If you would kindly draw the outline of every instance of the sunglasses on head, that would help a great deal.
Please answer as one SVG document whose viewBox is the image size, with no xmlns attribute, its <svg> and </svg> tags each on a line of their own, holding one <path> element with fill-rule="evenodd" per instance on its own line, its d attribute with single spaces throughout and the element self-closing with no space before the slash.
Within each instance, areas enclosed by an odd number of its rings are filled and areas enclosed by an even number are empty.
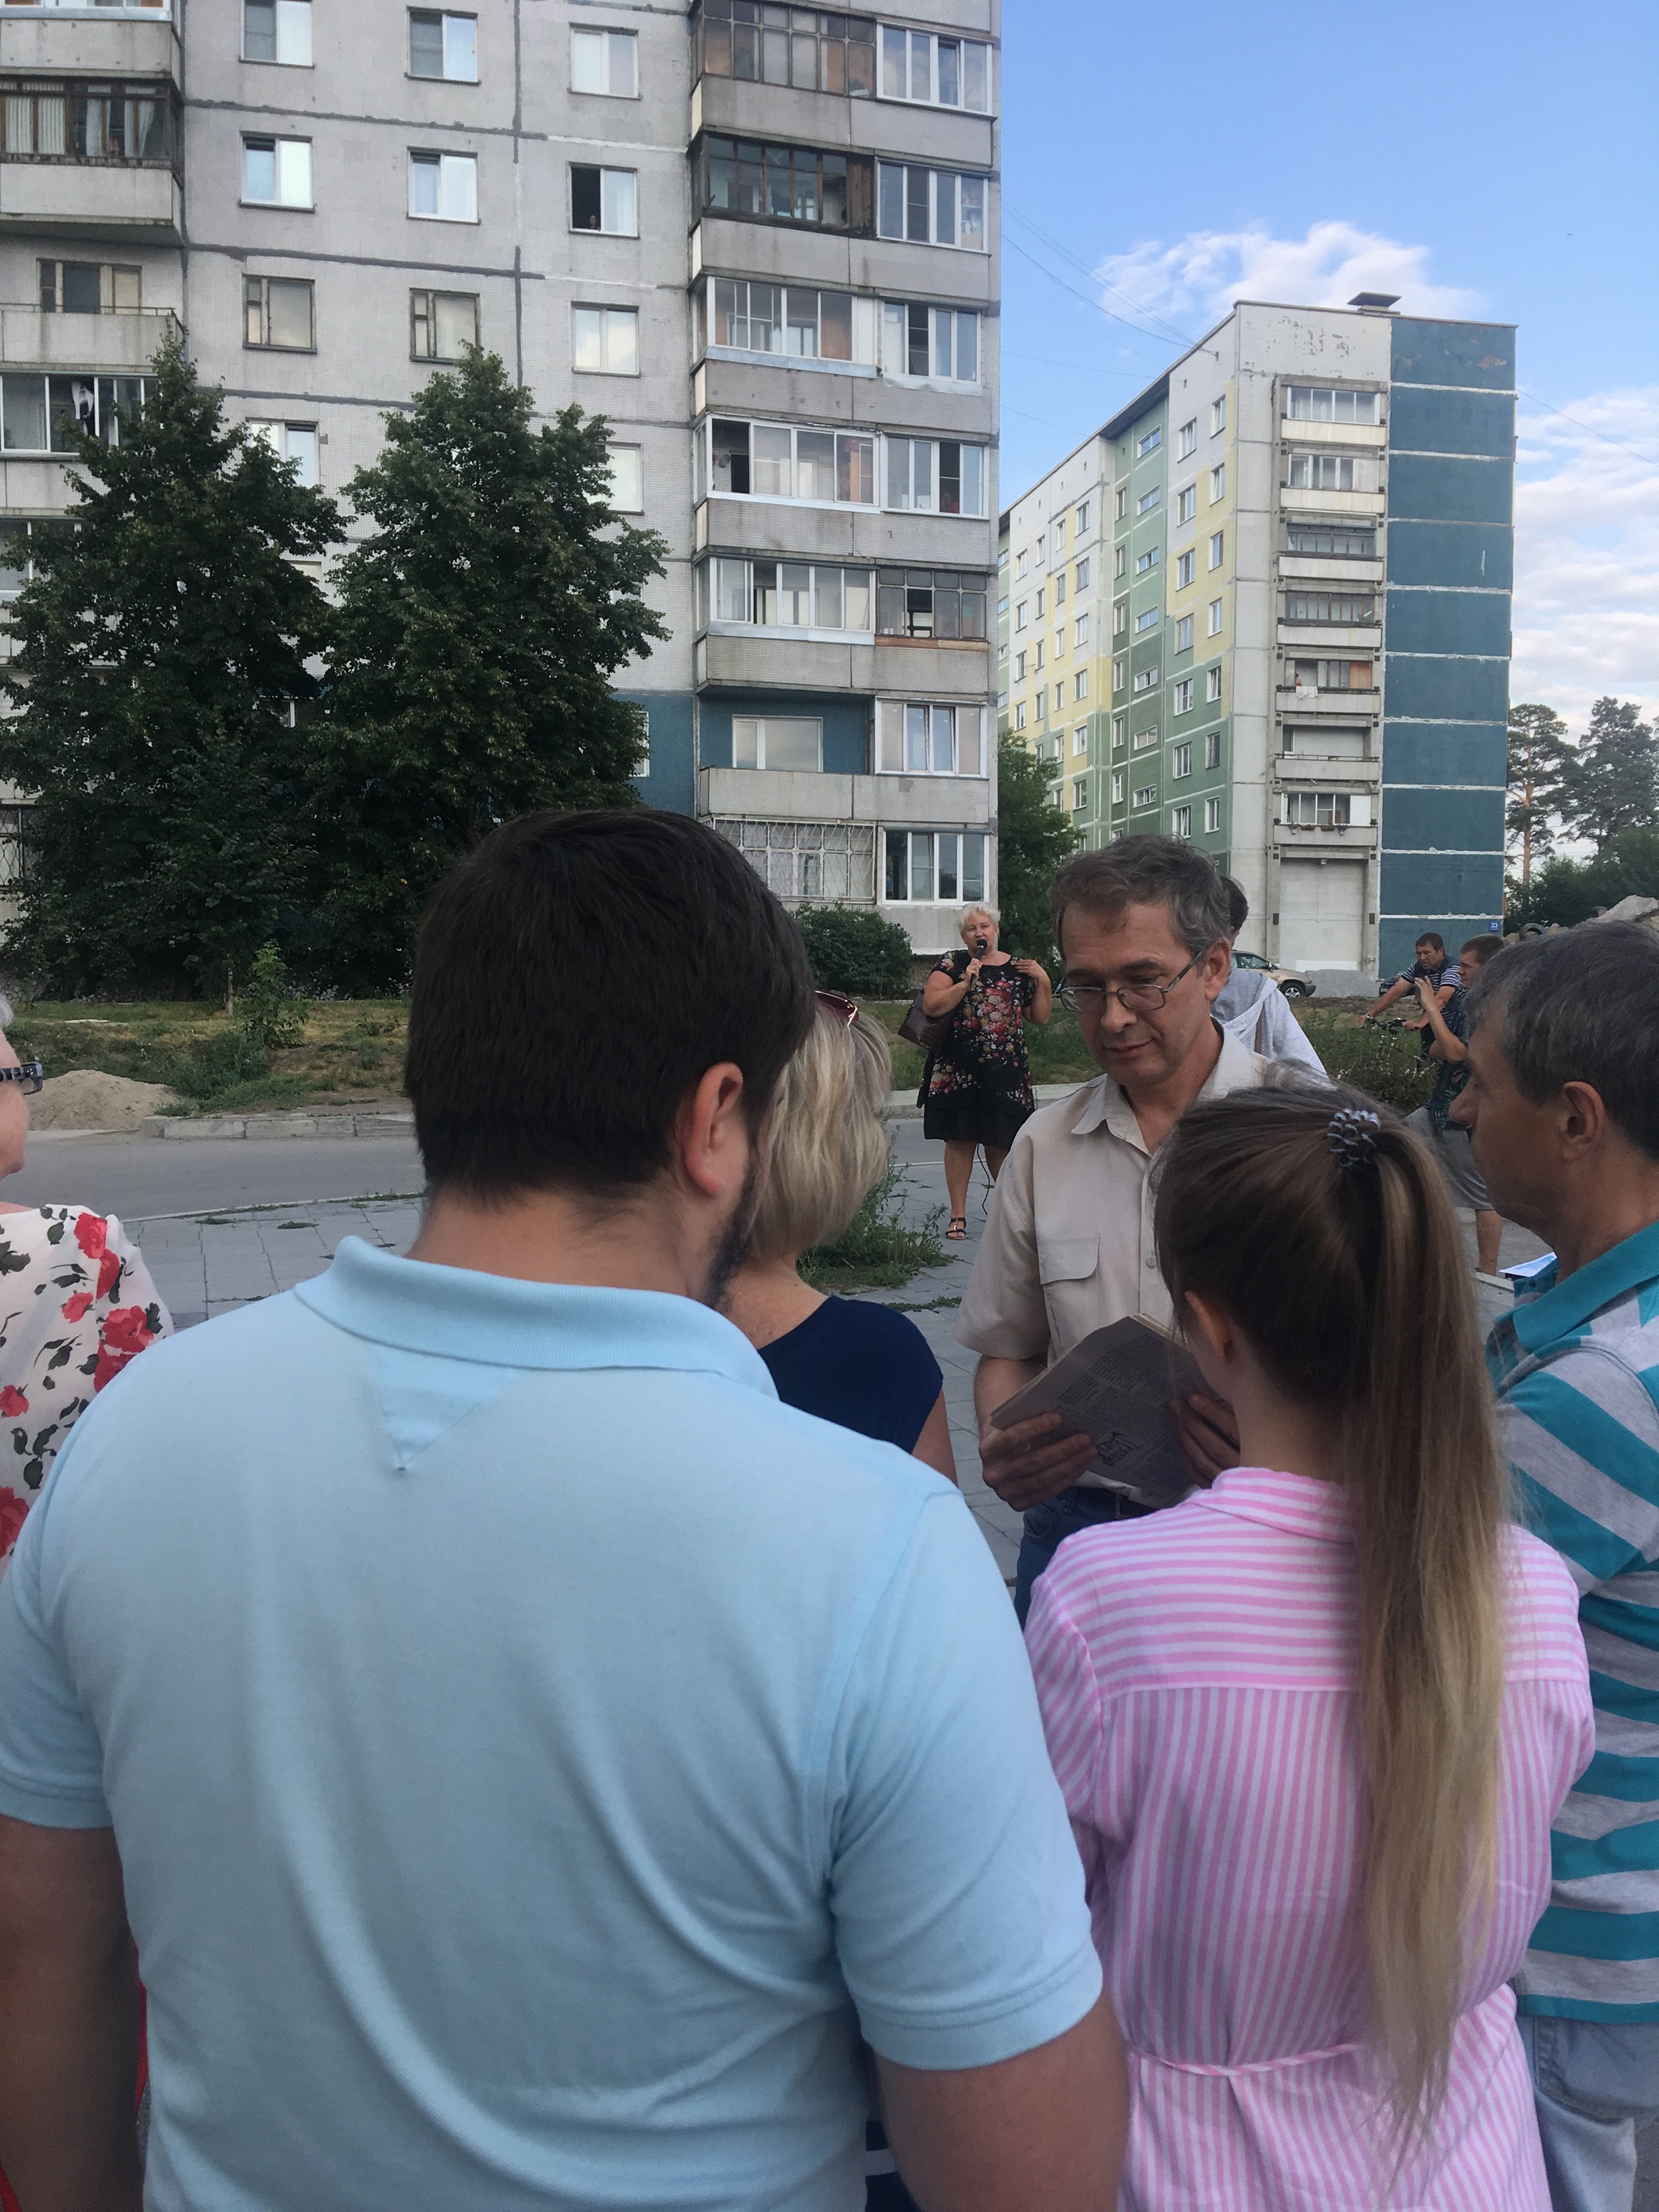
<svg viewBox="0 0 1659 2212">
<path fill-rule="evenodd" d="M 818 1006 L 842 1023 L 843 1027 L 850 1028 L 858 1016 L 859 1009 L 854 1001 L 840 993 L 819 989 L 814 993 Z"/>
</svg>

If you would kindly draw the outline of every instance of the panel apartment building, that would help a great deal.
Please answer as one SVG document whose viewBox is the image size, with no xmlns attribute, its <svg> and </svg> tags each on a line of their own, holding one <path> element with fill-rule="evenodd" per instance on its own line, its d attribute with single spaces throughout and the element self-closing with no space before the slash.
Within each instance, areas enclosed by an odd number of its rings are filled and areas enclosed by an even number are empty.
<svg viewBox="0 0 1659 2212">
<path fill-rule="evenodd" d="M 1238 303 L 1226 319 L 1003 514 L 1000 551 L 999 684 L 1000 719 L 1048 763 L 1054 794 L 1091 846 L 1133 831 L 1188 837 L 1241 882 L 1252 907 L 1242 944 L 1344 990 L 1409 964 L 1417 932 L 1436 927 L 1453 944 L 1500 921 L 1511 572 L 1516 347 L 1511 326 L 1400 317 L 1388 296 L 1363 295 L 1346 310 Z"/>
<path fill-rule="evenodd" d="M 66 425 L 117 439 L 162 333 L 180 329 L 202 374 L 311 479 L 337 494 L 380 447 L 381 420 L 470 342 L 499 352 L 546 416 L 573 401 L 611 419 L 616 504 L 667 540 L 668 575 L 652 590 L 672 635 L 618 680 L 649 721 L 638 788 L 651 804 L 708 817 L 788 901 L 845 899 L 900 920 L 921 952 L 955 941 L 952 908 L 995 890 L 988 610 L 996 516 L 998 0 L 944 0 L 881 18 L 745 0 L 697 0 L 688 12 L 617 0 L 485 0 L 453 10 L 380 0 L 0 0 L 0 598 L 20 588 L 37 534 L 64 508 Z"/>
</svg>

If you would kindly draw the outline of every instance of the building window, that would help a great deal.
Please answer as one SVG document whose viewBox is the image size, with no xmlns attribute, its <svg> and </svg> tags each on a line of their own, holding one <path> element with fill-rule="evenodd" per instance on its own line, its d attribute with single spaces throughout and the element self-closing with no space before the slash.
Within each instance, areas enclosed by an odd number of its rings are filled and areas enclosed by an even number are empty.
<svg viewBox="0 0 1659 2212">
<path fill-rule="evenodd" d="M 983 640 L 986 634 L 986 578 L 975 573 L 884 568 L 878 572 L 877 632 L 884 635 L 945 639 Z"/>
<path fill-rule="evenodd" d="M 1015 681 L 1022 683 L 1025 680 L 1027 654 L 1023 651 L 1015 655 Z"/>
<path fill-rule="evenodd" d="M 1137 503 L 1137 512 L 1142 515 L 1157 508 L 1161 498 L 1161 487 L 1154 486 L 1140 496 Z"/>
<path fill-rule="evenodd" d="M 1160 679 L 1160 671 L 1155 665 L 1135 674 L 1132 690 L 1136 693 L 1141 693 L 1157 687 Z"/>
<path fill-rule="evenodd" d="M 312 60 L 312 0 L 243 0 L 242 23 L 242 57 L 246 61 L 279 64 L 292 66 L 310 66 Z"/>
<path fill-rule="evenodd" d="M 977 383 L 979 376 L 979 316 L 975 311 L 930 307 L 921 302 L 882 301 L 881 366 L 887 374 Z"/>
<path fill-rule="evenodd" d="M 1066 578 L 1063 568 L 1053 578 L 1053 602 L 1056 611 L 1064 605 L 1066 593 Z"/>
<path fill-rule="evenodd" d="M 1217 531 L 1210 537 L 1208 549 L 1208 568 L 1212 570 L 1223 564 L 1224 548 L 1224 533 Z"/>
<path fill-rule="evenodd" d="M 1048 713 L 1048 696 L 1046 684 L 1037 691 L 1035 701 L 1035 712 L 1039 721 L 1046 720 Z"/>
<path fill-rule="evenodd" d="M 1206 671 L 1206 703 L 1214 703 L 1220 701 L 1222 691 L 1222 671 L 1218 664 Z"/>
<path fill-rule="evenodd" d="M 1041 672 L 1044 664 L 1044 641 L 1039 637 L 1035 643 L 1033 659 L 1033 664 L 1035 670 Z"/>
<path fill-rule="evenodd" d="M 638 96 L 637 33 L 629 31 L 573 28 L 571 33 L 571 91 L 621 98 Z"/>
<path fill-rule="evenodd" d="M 1224 393 L 1212 402 L 1210 412 L 1211 435 L 1218 434 L 1224 428 L 1226 422 L 1226 400 Z"/>
<path fill-rule="evenodd" d="M 821 769 L 822 720 L 813 718 L 763 717 L 732 717 L 732 767 L 739 769 L 808 771 L 816 772 Z"/>
<path fill-rule="evenodd" d="M 1132 750 L 1138 752 L 1157 746 L 1159 737 L 1158 726 L 1155 723 L 1146 727 L 1137 730 L 1134 734 Z"/>
<path fill-rule="evenodd" d="M 249 419 L 246 426 L 250 434 L 270 446 L 283 461 L 294 463 L 298 483 L 314 487 L 319 482 L 319 438 L 317 423 Z"/>
<path fill-rule="evenodd" d="M 1016 574 L 1018 578 L 1023 579 L 1027 574 L 1029 561 L 1029 553 L 1027 550 L 1023 550 L 1018 553 Z"/>
<path fill-rule="evenodd" d="M 1210 470 L 1209 489 L 1209 503 L 1215 504 L 1224 497 L 1225 477 L 1225 468 L 1223 463 L 1213 467 Z"/>
<path fill-rule="evenodd" d="M 643 480 L 641 448 L 635 445 L 612 445 L 609 449 L 611 477 L 611 506 L 616 512 L 636 513 L 643 511 Z"/>
<path fill-rule="evenodd" d="M 1219 597 L 1209 602 L 1207 612 L 1207 635 L 1215 635 L 1222 632 L 1224 619 L 1224 600 Z"/>
<path fill-rule="evenodd" d="M 250 276 L 245 279 L 245 344 L 251 348 L 307 350 L 314 349 L 313 285 L 311 281 Z"/>
<path fill-rule="evenodd" d="M 0 440 L 6 453 L 69 453 L 74 451 L 74 431 L 92 432 L 108 444 L 118 444 L 120 418 L 136 419 L 144 410 L 147 380 L 133 376 L 107 377 L 52 375 L 6 372 L 0 379 Z M 37 532 L 47 525 L 33 525 Z"/>
<path fill-rule="evenodd" d="M 1126 542 L 1116 546 L 1115 558 L 1115 576 L 1120 578 L 1125 575 L 1127 568 L 1128 547 Z"/>
<path fill-rule="evenodd" d="M 1035 604 L 1035 612 L 1036 617 L 1040 622 L 1043 616 L 1045 603 L 1045 587 L 1040 586 L 1036 592 Z"/>
<path fill-rule="evenodd" d="M 1287 529 L 1285 550 L 1289 552 L 1330 557 L 1374 557 L 1376 550 L 1375 532 L 1369 529 L 1349 529 L 1311 526 L 1297 524 Z"/>
<path fill-rule="evenodd" d="M 1074 779 L 1073 788 L 1073 807 L 1074 811 L 1082 811 L 1086 810 L 1088 800 L 1088 784 L 1086 777 Z"/>
<path fill-rule="evenodd" d="M 1161 444 L 1161 426 L 1153 428 L 1141 437 L 1137 444 L 1137 456 L 1143 458 L 1157 449 Z"/>
<path fill-rule="evenodd" d="M 1291 419 L 1366 424 L 1376 424 L 1377 395 L 1373 392 L 1338 391 L 1326 388 L 1291 386 L 1287 389 L 1285 414 Z"/>
<path fill-rule="evenodd" d="M 1188 485 L 1179 489 L 1176 497 L 1176 520 L 1179 525 L 1195 520 L 1196 502 L 1196 485 Z"/>
<path fill-rule="evenodd" d="M 1370 660 L 1352 661 L 1346 659 L 1297 659 L 1292 665 L 1294 686 L 1297 690 L 1370 690 L 1372 684 L 1372 665 Z"/>
<path fill-rule="evenodd" d="M 637 173 L 629 169 L 570 165 L 570 228 L 623 236 L 637 236 Z"/>
<path fill-rule="evenodd" d="M 1121 520 L 1126 516 L 1127 495 L 1127 487 L 1118 489 L 1115 494 L 1115 512 L 1117 520 Z"/>
<path fill-rule="evenodd" d="M 1195 687 L 1194 678 L 1186 678 L 1176 684 L 1173 689 L 1173 712 L 1177 715 L 1186 714 L 1193 709 Z"/>
<path fill-rule="evenodd" d="M 1112 743 L 1114 750 L 1121 749 L 1127 742 L 1127 720 L 1126 715 L 1121 714 L 1114 716 L 1112 721 Z"/>
<path fill-rule="evenodd" d="M 409 215 L 413 218 L 470 223 L 477 222 L 477 156 L 471 155 L 456 155 L 411 150 L 409 158 Z"/>
<path fill-rule="evenodd" d="M 1367 624 L 1376 621 L 1376 602 L 1372 594 L 1347 594 L 1307 591 L 1293 591 L 1285 593 L 1285 621 L 1316 623 Z"/>
<path fill-rule="evenodd" d="M 984 775 L 984 709 L 928 702 L 880 701 L 877 707 L 877 770 L 882 774 L 981 776 Z"/>
<path fill-rule="evenodd" d="M 1112 770 L 1110 786 L 1111 804 L 1121 806 L 1125 799 L 1127 785 L 1127 771 L 1121 769 Z"/>
<path fill-rule="evenodd" d="M 877 231 L 880 237 L 983 251 L 985 241 L 985 178 L 951 172 L 883 161 L 878 164 Z"/>
<path fill-rule="evenodd" d="M 467 82 L 477 82 L 477 18 L 468 15 L 416 9 L 410 12 L 410 72 L 414 77 Z"/>
<path fill-rule="evenodd" d="M 1170 755 L 1170 772 L 1172 780 L 1183 780 L 1190 776 L 1192 772 L 1193 750 L 1190 741 L 1172 746 Z"/>
<path fill-rule="evenodd" d="M 1074 757 L 1080 758 L 1086 757 L 1088 750 L 1088 734 L 1086 724 L 1074 728 L 1073 749 Z"/>
<path fill-rule="evenodd" d="M 1123 689 L 1127 680 L 1127 663 L 1120 658 L 1113 662 L 1112 675 L 1112 687 L 1115 693 Z"/>
<path fill-rule="evenodd" d="M 1288 458 L 1286 482 L 1290 488 L 1344 491 L 1370 491 L 1375 489 L 1375 463 L 1367 456 L 1357 460 L 1352 456 L 1331 453 L 1291 453 Z"/>
<path fill-rule="evenodd" d="M 868 568 L 773 560 L 753 561 L 721 557 L 706 563 L 697 570 L 699 627 L 711 621 L 720 625 L 751 625 L 767 629 L 844 631 L 873 635 L 872 571 Z"/>
<path fill-rule="evenodd" d="M 243 201 L 253 204 L 270 204 L 307 210 L 313 206 L 311 141 L 304 139 L 247 137 L 243 140 Z"/>
<path fill-rule="evenodd" d="M 986 896 L 986 837 L 981 834 L 924 830 L 888 830 L 885 833 L 884 899 L 890 902 L 958 902 Z"/>
<path fill-rule="evenodd" d="M 1073 678 L 1073 700 L 1079 702 L 1085 700 L 1088 695 L 1088 672 L 1085 670 L 1078 672 Z"/>
<path fill-rule="evenodd" d="M 1128 605 L 1127 601 L 1121 600 L 1115 603 L 1113 610 L 1113 636 L 1120 636 L 1127 631 L 1128 620 Z"/>
<path fill-rule="evenodd" d="M 1195 417 L 1181 427 L 1178 435 L 1177 459 L 1184 459 L 1191 455 L 1195 450 L 1198 439 L 1198 424 Z"/>
<path fill-rule="evenodd" d="M 702 204 L 708 210 L 867 234 L 872 224 L 872 167 L 871 158 L 796 147 L 762 144 L 711 136 L 703 142 L 701 161 Z"/>
<path fill-rule="evenodd" d="M 1184 616 L 1178 619 L 1176 625 L 1175 650 L 1177 654 L 1193 649 L 1194 622 L 1192 616 Z"/>
<path fill-rule="evenodd" d="M 142 297 L 142 271 L 137 266 L 44 260 L 38 263 L 40 301 L 42 313 L 87 313 L 139 312 Z"/>
<path fill-rule="evenodd" d="M 1039 533 L 1036 544 L 1036 557 L 1040 567 L 1046 565 L 1047 558 L 1047 533 Z"/>
<path fill-rule="evenodd" d="M 881 26 L 881 95 L 885 98 L 988 112 L 990 106 L 990 47 L 986 44 L 884 25 Z"/>
<path fill-rule="evenodd" d="M 578 372 L 635 375 L 638 374 L 638 310 L 629 307 L 576 306 L 573 309 L 573 367 Z"/>
<path fill-rule="evenodd" d="M 1156 545 L 1146 550 L 1136 558 L 1135 569 L 1137 574 L 1146 574 L 1159 563 L 1161 556 L 1161 549 Z"/>
<path fill-rule="evenodd" d="M 1328 829 L 1351 826 L 1351 795 L 1346 792 L 1293 792 L 1285 793 L 1285 823 L 1293 827 Z"/>
<path fill-rule="evenodd" d="M 1017 604 L 1015 610 L 1015 632 L 1022 631 L 1026 626 L 1030 603 L 1024 599 Z"/>
<path fill-rule="evenodd" d="M 434 292 L 418 289 L 410 292 L 411 358 L 459 362 L 466 347 L 478 344 L 478 295 Z"/>
<path fill-rule="evenodd" d="M 1132 804 L 1133 809 L 1141 810 L 1155 807 L 1158 803 L 1158 787 L 1154 785 L 1146 785 L 1137 788 L 1133 791 Z"/>
<path fill-rule="evenodd" d="M 1157 627 L 1161 619 L 1160 610 L 1155 606 L 1144 611 L 1135 617 L 1134 629 L 1138 635 L 1145 633 Z"/>
<path fill-rule="evenodd" d="M 980 516 L 985 512 L 985 448 L 957 441 L 889 437 L 884 440 L 886 453 L 886 507 L 890 510 Z"/>
<path fill-rule="evenodd" d="M 716 418 L 709 425 L 709 484 L 714 495 L 785 498 L 829 503 L 875 504 L 875 442 L 872 434 L 817 429 L 787 424 L 753 423 Z"/>
<path fill-rule="evenodd" d="M 1218 834 L 1221 828 L 1221 799 L 1218 797 L 1212 797 L 1205 801 L 1204 826 L 1206 834 Z"/>
<path fill-rule="evenodd" d="M 1195 569 L 1195 553 L 1189 550 L 1178 555 L 1176 567 L 1176 589 L 1183 588 L 1191 585 L 1194 581 Z"/>
<path fill-rule="evenodd" d="M 822 822 L 715 821 L 710 826 L 736 848 L 775 894 L 783 899 L 829 900 L 869 906 L 876 896 L 876 831 L 872 824 Z"/>
<path fill-rule="evenodd" d="M 1026 726 L 1026 703 L 1023 701 L 1017 702 L 1015 709 L 1015 726 L 1017 730 L 1024 730 Z"/>
<path fill-rule="evenodd" d="M 1076 530 L 1079 536 L 1085 534 L 1091 526 L 1091 503 L 1086 500 L 1079 503 L 1076 512 Z"/>
<path fill-rule="evenodd" d="M 1171 809 L 1171 835 L 1179 839 L 1190 841 L 1192 831 L 1192 809 L 1190 805 L 1183 805 Z"/>
<path fill-rule="evenodd" d="M 1088 642 L 1090 617 L 1085 613 L 1074 617 L 1074 644 L 1080 647 Z"/>
<path fill-rule="evenodd" d="M 1079 593 L 1087 589 L 1090 582 L 1091 567 L 1090 560 L 1086 557 L 1078 560 L 1074 565 L 1074 588 Z"/>
<path fill-rule="evenodd" d="M 837 13 L 795 11 L 787 18 L 753 0 L 705 0 L 695 20 L 696 73 L 860 98 L 873 95 L 876 80 L 876 27 L 871 20 Z"/>
<path fill-rule="evenodd" d="M 713 282 L 713 344 L 720 348 L 798 359 L 864 360 L 873 363 L 873 341 L 868 335 L 861 347 L 855 335 L 854 302 L 852 295 L 719 277 Z"/>
<path fill-rule="evenodd" d="M 1221 757 L 1221 735 L 1219 731 L 1212 731 L 1206 735 L 1205 741 L 1205 766 L 1206 770 L 1214 770 L 1219 769 Z"/>
</svg>

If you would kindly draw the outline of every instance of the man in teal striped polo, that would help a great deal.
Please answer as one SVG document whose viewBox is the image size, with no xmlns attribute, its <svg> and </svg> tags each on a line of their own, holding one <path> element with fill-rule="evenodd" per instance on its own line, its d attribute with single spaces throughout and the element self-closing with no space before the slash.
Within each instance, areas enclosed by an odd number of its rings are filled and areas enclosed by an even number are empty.
<svg viewBox="0 0 1659 2212">
<path fill-rule="evenodd" d="M 1659 934 L 1638 924 L 1592 923 L 1516 947 L 1486 963 L 1468 997 L 1470 1080 L 1451 1114 L 1472 1127 L 1474 1158 L 1498 1211 L 1548 1240 L 1556 1259 L 1488 1340 L 1502 1443 L 1516 1472 L 1520 1515 L 1560 1552 L 1577 1582 L 1597 1717 L 1596 1754 L 1559 1815 L 1553 1838 L 1553 1893 L 1516 1983 L 1555 2212 L 1632 2212 L 1638 2123 L 1659 2116 Z"/>
</svg>

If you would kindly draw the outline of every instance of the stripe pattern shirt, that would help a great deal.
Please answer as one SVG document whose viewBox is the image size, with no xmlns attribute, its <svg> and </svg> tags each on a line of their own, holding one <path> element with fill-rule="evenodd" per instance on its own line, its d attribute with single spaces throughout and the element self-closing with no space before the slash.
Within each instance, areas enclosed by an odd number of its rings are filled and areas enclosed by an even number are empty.
<svg viewBox="0 0 1659 2212">
<path fill-rule="evenodd" d="M 1523 2011 L 1607 2021 L 1659 2021 L 1659 1223 L 1625 1240 L 1558 1285 L 1553 1267 L 1535 1278 L 1537 1291 L 1498 1321 L 1488 1339 L 1488 1360 L 1498 1393 L 1500 1438 L 1516 1475 L 1519 1516 L 1561 1554 L 1577 1586 L 1596 1717 L 1595 1753 L 1554 1824 L 1552 1899 L 1533 1937 L 1518 1985 Z"/>
<path fill-rule="evenodd" d="M 1571 1579 L 1546 1547 L 1517 1529 L 1508 1536 L 1509 1647 L 1492 1910 L 1473 1932 L 1446 2102 L 1432 2133 L 1395 2176 L 1380 2134 L 1379 2068 L 1366 2044 L 1367 1982 L 1354 1917 L 1366 1802 L 1357 1703 L 1357 1592 L 1350 1508 L 1339 1488 L 1298 1475 L 1243 1468 L 1173 1510 L 1073 1535 L 1036 1587 L 1027 1634 L 1049 1743 L 1085 1863 L 1097 1944 L 1131 2057 L 1133 2101 L 1121 2212 L 1171 2212 L 1171 2208 L 1476 2206 L 1486 2212 L 1547 2212 L 1548 2199 L 1528 2071 L 1509 1984 L 1549 1887 L 1549 1824 L 1592 1747 L 1592 1713 Z"/>
</svg>

